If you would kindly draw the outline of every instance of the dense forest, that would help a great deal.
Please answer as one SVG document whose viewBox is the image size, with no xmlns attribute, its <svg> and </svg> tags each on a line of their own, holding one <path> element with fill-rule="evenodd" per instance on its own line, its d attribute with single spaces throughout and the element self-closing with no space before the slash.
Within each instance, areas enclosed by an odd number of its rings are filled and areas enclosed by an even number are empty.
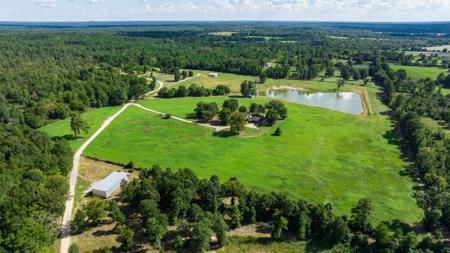
<svg viewBox="0 0 450 253">
<path fill-rule="evenodd" d="M 176 75 L 179 69 L 200 69 L 250 75 L 262 78 L 313 79 L 323 71 L 330 74 L 339 69 L 347 78 L 371 79 L 385 89 L 385 100 L 392 108 L 402 134 L 404 145 L 410 147 L 415 164 L 410 173 L 420 186 L 416 192 L 419 205 L 425 210 L 424 227 L 436 233 L 420 242 L 408 244 L 416 236 L 409 227 L 400 230 L 395 222 L 384 223 L 378 226 L 367 224 L 368 203 L 362 200 L 349 217 L 334 215 L 331 205 L 315 205 L 299 200 L 293 201 L 276 194 L 264 195 L 244 190 L 236 179 L 220 185 L 216 177 L 208 181 L 200 180 L 188 170 L 174 172 L 156 169 L 142 171 L 140 178 L 125 188 L 124 197 L 138 212 L 144 208 L 155 213 L 156 220 L 144 219 L 142 224 L 151 232 L 153 242 L 158 244 L 164 237 L 164 229 L 160 224 L 172 224 L 186 218 L 189 222 L 179 234 L 188 233 L 170 247 L 189 249 L 206 249 L 205 237 L 243 223 L 268 222 L 274 225 L 273 237 L 278 240 L 285 232 L 292 232 L 300 239 L 325 239 L 330 242 L 340 243 L 347 242 L 350 248 L 371 252 L 410 252 L 413 248 L 420 252 L 444 252 L 441 244 L 435 238 L 441 238 L 450 225 L 449 172 L 449 140 L 443 131 L 430 128 L 421 122 L 421 117 L 428 117 L 449 123 L 449 97 L 441 94 L 438 87 L 450 87 L 450 76 L 444 75 L 435 80 L 412 81 L 402 71 L 393 72 L 387 63 L 448 67 L 448 61 L 423 55 L 419 62 L 400 51 L 438 44 L 444 37 L 377 33 L 363 27 L 352 30 L 350 26 L 275 24 L 188 24 L 156 25 L 152 26 L 137 24 L 127 28 L 112 28 L 105 24 L 89 29 L 76 29 L 71 25 L 41 30 L 23 30 L 26 24 L 0 31 L 0 252 L 52 252 L 51 247 L 58 235 L 58 219 L 63 211 L 68 189 L 67 176 L 71 166 L 72 151 L 64 140 L 51 139 L 36 129 L 49 123 L 97 107 L 118 105 L 139 97 L 154 88 L 154 83 L 141 75 L 155 70 Z M 198 86 L 187 87 L 181 86 L 177 89 L 160 90 L 161 97 L 222 95 L 230 93 L 225 87 L 220 86 L 210 91 Z M 125 225 L 119 230 L 125 239 L 132 234 Z M 237 200 L 228 206 L 218 200 L 229 197 Z M 252 83 L 246 88 L 245 96 L 253 95 Z M 116 207 L 110 208 L 119 220 L 120 214 Z M 228 35 L 219 33 L 230 30 L 236 31 Z M 197 193 L 210 194 L 206 196 L 193 197 Z M 36 28 L 49 28 L 44 23 Z M 342 36 L 346 39 L 337 39 L 332 36 Z M 361 66 L 366 63 L 371 65 L 367 68 Z M 79 215 L 84 222 L 89 219 Z M 11 28 L 10 23 L 1 26 Z M 377 242 L 369 246 L 368 241 Z"/>
</svg>

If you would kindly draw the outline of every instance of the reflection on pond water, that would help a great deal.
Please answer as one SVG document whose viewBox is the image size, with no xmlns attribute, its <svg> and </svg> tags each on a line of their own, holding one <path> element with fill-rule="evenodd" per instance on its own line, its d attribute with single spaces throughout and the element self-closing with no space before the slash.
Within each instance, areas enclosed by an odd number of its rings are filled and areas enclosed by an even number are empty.
<svg viewBox="0 0 450 253">
<path fill-rule="evenodd" d="M 267 97 L 285 99 L 291 102 L 312 106 L 320 107 L 325 108 L 336 111 L 348 113 L 358 115 L 363 112 L 363 108 L 361 102 L 361 98 L 359 94 L 354 92 L 347 92 L 325 93 L 317 92 L 319 93 L 308 93 L 304 91 L 293 89 L 271 89 L 265 91 L 260 95 L 264 95 Z"/>
</svg>

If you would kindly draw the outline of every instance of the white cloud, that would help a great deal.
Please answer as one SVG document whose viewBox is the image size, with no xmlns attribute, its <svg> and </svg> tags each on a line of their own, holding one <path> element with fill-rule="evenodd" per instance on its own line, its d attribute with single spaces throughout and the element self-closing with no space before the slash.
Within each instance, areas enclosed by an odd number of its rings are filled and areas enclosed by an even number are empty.
<svg viewBox="0 0 450 253">
<path fill-rule="evenodd" d="M 90 2 L 95 4 L 100 3 L 105 3 L 108 1 L 106 0 L 89 0 Z"/>
<path fill-rule="evenodd" d="M 114 0 L 110 1 L 106 0 L 0 0 L 2 3 L 6 2 L 9 9 L 0 10 L 1 15 L 12 19 L 25 17 L 29 19 L 39 18 L 44 20 L 59 19 L 63 20 L 80 18 L 91 20 L 299 20 L 303 21 L 307 20 L 372 21 L 405 21 L 450 20 L 450 0 Z M 56 7 L 51 11 L 35 11 L 39 7 Z M 107 7 L 106 11 L 92 7 L 91 4 L 99 4 L 103 7 Z M 25 14 L 23 5 L 17 3 L 28 3 L 29 8 Z M 83 15 L 75 15 L 80 12 Z M 75 8 L 76 4 L 80 8 Z"/>
<path fill-rule="evenodd" d="M 56 0 L 31 0 L 31 3 L 33 3 L 42 7 L 46 7 L 48 8 L 57 6 L 56 5 Z"/>
</svg>

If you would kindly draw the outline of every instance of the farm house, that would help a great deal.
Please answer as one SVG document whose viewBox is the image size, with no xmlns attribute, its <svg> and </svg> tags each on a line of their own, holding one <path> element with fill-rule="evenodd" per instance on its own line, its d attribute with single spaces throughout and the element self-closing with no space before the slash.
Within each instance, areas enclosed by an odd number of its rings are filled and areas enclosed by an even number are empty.
<svg viewBox="0 0 450 253">
<path fill-rule="evenodd" d="M 112 172 L 112 173 L 102 180 L 94 184 L 92 191 L 93 195 L 98 196 L 105 198 L 109 197 L 120 187 L 122 183 L 127 181 L 128 177 L 127 173 L 121 172 Z"/>
</svg>

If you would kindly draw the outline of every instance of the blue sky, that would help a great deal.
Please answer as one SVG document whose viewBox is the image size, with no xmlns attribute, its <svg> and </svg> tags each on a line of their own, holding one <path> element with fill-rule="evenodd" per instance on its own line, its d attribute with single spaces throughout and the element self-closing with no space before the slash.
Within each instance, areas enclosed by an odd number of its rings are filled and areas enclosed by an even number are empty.
<svg viewBox="0 0 450 253">
<path fill-rule="evenodd" d="M 145 21 L 158 20 L 281 20 L 304 21 L 450 21 L 450 0 L 186 0 L 38 0 L 0 0 L 0 21 L 110 21 L 119 20 L 124 21 L 141 20 Z"/>
</svg>

